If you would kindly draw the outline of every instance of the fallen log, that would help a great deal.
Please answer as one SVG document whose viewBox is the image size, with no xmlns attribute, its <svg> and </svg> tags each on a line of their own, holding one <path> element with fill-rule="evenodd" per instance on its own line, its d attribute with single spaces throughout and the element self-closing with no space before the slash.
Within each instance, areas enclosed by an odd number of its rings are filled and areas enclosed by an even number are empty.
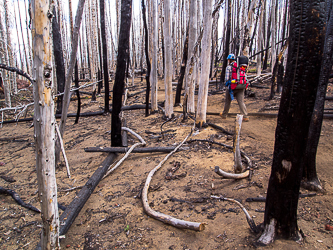
<svg viewBox="0 0 333 250">
<path fill-rule="evenodd" d="M 33 120 L 33 116 L 29 118 L 20 119 L 16 120 L 12 120 L 4 121 L 0 122 L 0 124 L 14 123 L 21 122 L 31 121 Z M 145 105 L 132 105 L 130 106 L 124 106 L 120 109 L 123 110 L 130 110 L 145 109 Z M 90 112 L 82 113 L 81 112 L 80 117 L 87 117 L 91 116 L 104 115 L 104 111 L 98 111 L 96 112 Z M 77 114 L 75 113 L 71 113 L 67 114 L 67 117 L 76 117 Z M 61 114 L 55 114 L 56 118 L 60 118 L 61 116 Z M 110 108 L 110 113 L 112 113 L 112 108 Z"/>
<path fill-rule="evenodd" d="M 112 163 L 116 155 L 111 152 L 90 178 L 85 185 L 78 194 L 73 200 L 67 207 L 60 217 L 60 225 L 59 235 L 63 235 L 67 232 L 74 221 L 89 198 L 93 191 L 107 171 L 109 167 Z"/>
<path fill-rule="evenodd" d="M 130 148 L 118 147 L 89 147 L 84 149 L 86 153 L 87 152 L 100 152 L 119 153 L 127 153 L 129 149 Z M 168 153 L 174 150 L 176 148 L 174 147 L 146 147 L 142 148 L 136 148 L 131 152 L 134 153 L 150 153 L 157 152 Z M 185 150 L 189 148 L 183 147 L 178 150 Z"/>
<path fill-rule="evenodd" d="M 165 214 L 155 211 L 151 208 L 150 207 L 148 201 L 148 191 L 150 184 L 150 182 L 154 174 L 161 168 L 163 164 L 173 153 L 177 151 L 177 150 L 189 137 L 192 133 L 192 130 L 191 132 L 179 145 L 160 162 L 155 168 L 150 171 L 146 180 L 144 187 L 142 191 L 142 200 L 144 209 L 146 213 L 150 216 L 167 224 L 169 224 L 175 227 L 183 229 L 189 229 L 197 231 L 201 231 L 205 229 L 205 225 L 204 223 L 200 223 L 181 220 Z"/>
<path fill-rule="evenodd" d="M 233 133 L 228 131 L 221 127 L 215 124 L 208 122 L 206 124 L 212 127 L 221 131 L 225 134 L 229 135 L 233 135 Z"/>
</svg>

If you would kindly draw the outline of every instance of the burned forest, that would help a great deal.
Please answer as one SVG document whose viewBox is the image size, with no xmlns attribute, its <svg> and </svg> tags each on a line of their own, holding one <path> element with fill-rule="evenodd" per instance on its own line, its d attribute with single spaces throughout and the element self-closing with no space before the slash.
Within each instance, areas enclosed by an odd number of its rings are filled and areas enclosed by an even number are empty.
<svg viewBox="0 0 333 250">
<path fill-rule="evenodd" d="M 187 0 L 54 0 L 0 0 L 0 249 L 180 249 L 331 249 L 333 242 L 333 0 Z"/>
</svg>

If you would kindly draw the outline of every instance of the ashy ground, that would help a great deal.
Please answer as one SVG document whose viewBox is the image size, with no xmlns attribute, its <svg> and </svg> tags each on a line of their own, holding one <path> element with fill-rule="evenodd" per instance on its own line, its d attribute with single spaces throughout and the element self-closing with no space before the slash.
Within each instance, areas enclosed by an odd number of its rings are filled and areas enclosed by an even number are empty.
<svg viewBox="0 0 333 250">
<path fill-rule="evenodd" d="M 166 153 L 131 154 L 119 168 L 100 182 L 61 242 L 62 249 L 227 249 L 245 249 L 254 248 L 253 243 L 258 236 L 251 231 L 242 211 L 236 204 L 209 198 L 214 195 L 237 199 L 244 205 L 257 224 L 263 223 L 265 204 L 261 202 L 245 202 L 248 197 L 265 197 L 271 168 L 276 124 L 276 118 L 250 117 L 250 121 L 242 123 L 240 146 L 243 151 L 248 154 L 253 162 L 254 172 L 251 180 L 231 180 L 223 179 L 214 172 L 214 167 L 218 166 L 225 171 L 233 172 L 233 153 L 220 146 L 201 142 L 185 143 L 186 150 L 174 153 L 153 177 L 148 197 L 150 206 L 155 210 L 185 220 L 207 223 L 206 228 L 200 232 L 174 228 L 146 215 L 140 198 L 142 188 L 149 172 L 164 159 Z M 302 244 L 279 239 L 265 249 L 330 249 L 333 245 L 333 232 L 325 229 L 325 225 L 333 225 L 333 157 L 333 120 L 324 119 L 317 157 L 317 165 L 318 175 L 327 193 L 300 199 L 298 210 L 298 223 L 306 237 Z M 65 148 L 69 162 L 72 179 L 67 178 L 63 161 L 57 169 L 58 202 L 66 207 L 81 189 L 65 190 L 84 185 L 107 156 L 107 153 L 86 153 L 83 148 L 95 146 L 110 147 L 111 115 L 103 116 L 81 117 L 78 124 L 74 125 L 74 118 L 68 119 L 64 140 Z M 32 122 L 21 122 L 17 124 L 4 124 L 0 130 L 0 186 L 6 188 L 15 190 L 24 201 L 38 208 L 37 181 L 35 166 L 35 149 Z M 10 196 L 0 195 L 0 249 L 34 249 L 39 241 L 41 228 L 41 218 L 39 214 L 17 205 Z M 162 114 L 158 113 L 145 117 L 144 110 L 124 111 L 128 127 L 140 135 L 147 143 L 147 147 L 158 146 L 177 146 L 190 132 L 193 122 L 190 118 L 183 122 L 182 112 L 175 112 L 175 118 L 163 125 L 164 136 L 161 136 Z M 276 108 L 279 103 L 279 96 L 270 101 L 266 100 L 270 90 L 253 88 L 256 97 L 246 97 L 246 104 L 249 112 L 257 112 L 265 107 Z M 193 132 L 191 139 L 208 139 L 232 145 L 232 138 L 210 126 Z M 210 84 L 211 94 L 208 98 L 208 112 L 222 112 L 225 92 L 214 92 L 216 85 Z M 235 115 L 223 120 L 218 116 L 207 115 L 207 120 L 230 131 L 234 131 Z M 87 94 L 83 99 L 82 112 L 100 111 L 104 104 L 103 97 L 98 97 L 97 102 L 92 102 Z M 144 103 L 144 92 L 128 99 L 127 105 L 140 104 Z M 22 92 L 15 100 L 17 104 L 32 101 L 29 92 Z M 140 83 L 138 78 L 135 88 L 130 89 L 131 94 L 144 89 L 145 83 Z M 159 100 L 164 98 L 164 82 L 160 81 Z M 177 164 L 181 167 L 169 179 L 168 172 Z M 240 111 L 235 100 L 232 104 L 231 112 L 235 113 Z M 72 101 L 69 112 L 76 112 L 76 102 Z M 139 141 L 135 138 L 129 135 L 129 146 Z M 326 108 L 333 108 L 333 102 L 326 102 Z M 328 95 L 332 94 L 331 85 L 328 90 Z M 300 193 L 313 193 L 302 189 Z M 176 107 L 175 111 L 181 111 L 182 107 Z M 6 119 L 10 119 L 13 115 L 7 114 Z M 124 155 L 118 154 L 117 161 Z"/>
</svg>

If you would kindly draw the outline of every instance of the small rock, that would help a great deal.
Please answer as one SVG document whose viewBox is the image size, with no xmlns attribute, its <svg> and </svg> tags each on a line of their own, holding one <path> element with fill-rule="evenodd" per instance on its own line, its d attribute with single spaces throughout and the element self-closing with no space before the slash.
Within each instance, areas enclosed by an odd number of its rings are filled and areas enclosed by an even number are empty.
<svg viewBox="0 0 333 250">
<path fill-rule="evenodd" d="M 325 230 L 329 231 L 333 231 L 333 226 L 326 224 L 325 226 Z"/>
<path fill-rule="evenodd" d="M 65 248 L 68 248 L 72 245 L 69 244 L 65 246 L 67 247 Z"/>
</svg>

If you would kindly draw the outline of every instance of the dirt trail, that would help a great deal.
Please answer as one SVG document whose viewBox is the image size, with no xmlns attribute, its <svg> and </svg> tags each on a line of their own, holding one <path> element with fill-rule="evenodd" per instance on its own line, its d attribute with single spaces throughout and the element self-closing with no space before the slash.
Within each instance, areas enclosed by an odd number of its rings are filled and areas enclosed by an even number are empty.
<svg viewBox="0 0 333 250">
<path fill-rule="evenodd" d="M 207 223 L 206 229 L 201 232 L 178 229 L 148 217 L 144 212 L 140 198 L 141 189 L 150 170 L 154 168 L 166 155 L 158 153 L 142 154 L 133 154 L 112 174 L 100 182 L 61 243 L 62 249 L 221 249 L 249 249 L 257 236 L 251 232 L 241 209 L 234 204 L 209 198 L 212 194 L 241 200 L 257 224 L 262 223 L 265 207 L 263 202 L 245 202 L 245 198 L 263 196 L 265 198 L 273 155 L 276 118 L 250 117 L 250 121 L 242 124 L 240 148 L 249 155 L 255 166 L 254 174 L 252 180 L 225 180 L 215 174 L 213 167 L 217 166 L 226 171 L 233 171 L 233 153 L 219 146 L 206 143 L 186 143 L 187 150 L 175 153 L 154 176 L 148 198 L 152 208 L 180 219 Z M 333 244 L 333 232 L 324 230 L 325 224 L 333 224 L 333 191 L 332 144 L 333 120 L 325 120 L 319 145 L 317 159 L 318 174 L 328 194 L 300 199 L 298 211 L 299 225 L 306 237 L 305 242 L 301 245 L 291 241 L 278 240 L 266 249 L 329 249 Z M 78 125 L 73 125 L 75 118 L 68 118 L 64 141 L 73 179 L 66 178 L 66 170 L 63 165 L 57 170 L 58 198 L 60 204 L 68 205 L 80 190 L 62 192 L 66 189 L 84 185 L 105 158 L 107 153 L 86 153 L 83 148 L 93 146 L 110 146 L 111 115 L 81 118 Z M 0 177 L 0 186 L 14 190 L 27 202 L 39 208 L 37 196 L 37 183 L 33 134 L 30 122 L 14 124 L 5 124 L 0 130 L 0 159 L 5 165 L 0 167 L 0 175 L 10 177 L 17 181 L 10 183 Z M 38 241 L 41 228 L 40 215 L 19 206 L 10 197 L 0 195 L 0 249 L 34 249 Z M 161 114 L 154 114 L 144 118 L 144 109 L 124 112 L 128 127 L 141 135 L 146 141 L 148 146 L 170 146 L 179 144 L 189 132 L 193 123 L 190 119 L 182 123 L 182 113 L 176 113 L 176 118 L 163 126 L 163 130 L 171 130 L 161 138 L 160 127 L 164 121 Z M 278 104 L 278 98 L 268 102 L 263 99 L 268 96 L 268 90 L 254 89 L 257 98 L 246 98 L 246 104 L 249 112 L 256 112 L 267 104 L 273 105 Z M 191 139 L 210 139 L 232 145 L 231 138 L 214 129 L 210 127 L 194 132 Z M 224 92 L 208 96 L 208 112 L 221 112 L 223 107 Z M 235 120 L 233 116 L 223 120 L 217 116 L 208 116 L 207 120 L 233 132 Z M 100 96 L 97 103 L 92 103 L 89 98 L 83 100 L 83 112 L 100 110 L 104 102 Z M 178 161 L 181 167 L 174 173 L 180 177 L 171 180 L 166 177 L 167 172 Z M 144 93 L 128 99 L 128 104 L 140 104 L 144 102 Z M 237 103 L 233 101 L 230 112 L 239 112 Z M 163 99 L 163 82 L 160 81 L 159 100 Z M 129 146 L 138 141 L 129 134 Z M 129 92 L 133 93 L 141 90 L 144 86 L 138 83 L 138 87 Z M 72 102 L 69 112 L 75 112 L 76 104 Z M 327 107 L 332 107 L 333 103 L 327 102 Z M 211 84 L 210 91 L 216 87 Z M 301 193 L 308 193 L 305 189 Z M 119 154 L 117 160 L 123 155 Z M 180 106 L 176 110 L 181 111 Z"/>
</svg>

